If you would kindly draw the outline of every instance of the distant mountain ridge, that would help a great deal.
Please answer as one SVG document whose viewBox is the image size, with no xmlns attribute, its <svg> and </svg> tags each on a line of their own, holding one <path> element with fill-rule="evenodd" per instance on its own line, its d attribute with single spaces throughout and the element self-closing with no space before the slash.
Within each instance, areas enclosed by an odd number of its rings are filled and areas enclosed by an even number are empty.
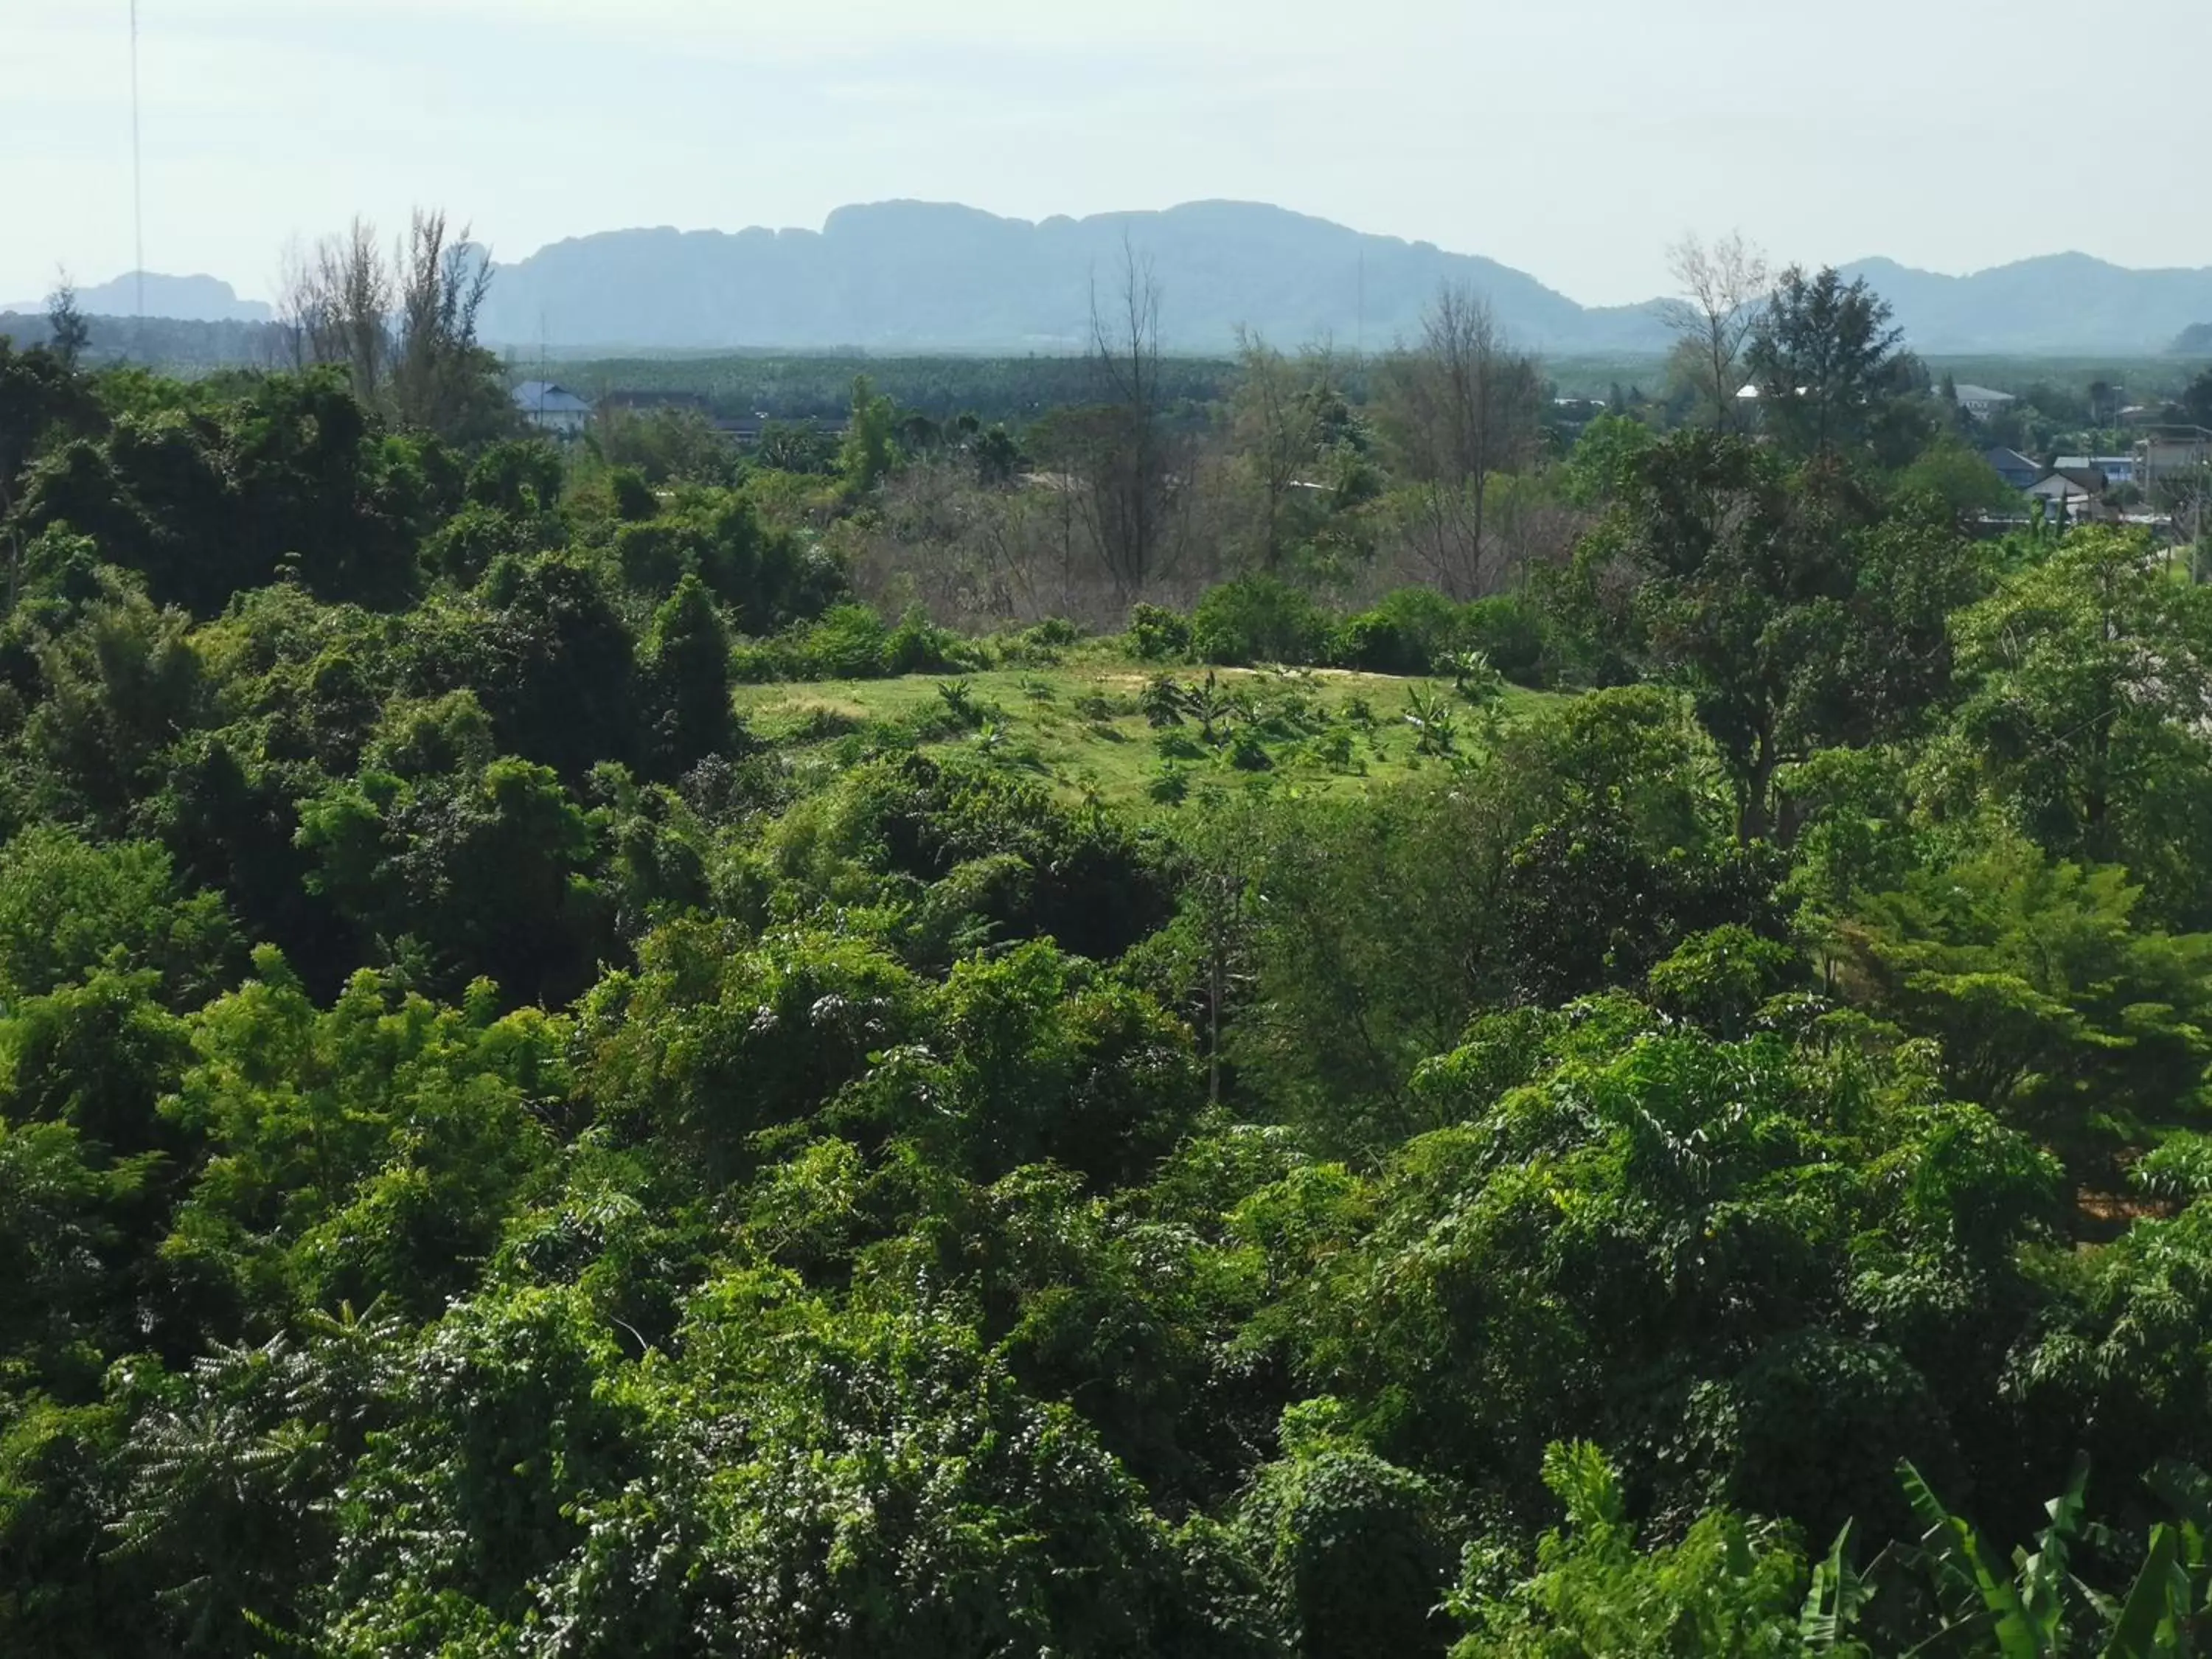
<svg viewBox="0 0 2212 1659">
<path fill-rule="evenodd" d="M 1414 332 L 1422 310 L 1443 282 L 1464 283 L 1486 295 L 1514 338 L 1540 349 L 1655 349 L 1665 344 L 1663 328 L 1645 310 L 1592 311 L 1497 261 L 1376 235 L 1267 205 L 1224 202 L 1031 223 L 957 206 L 901 201 L 838 209 L 818 231 L 617 231 L 561 242 L 500 270 L 481 324 L 488 340 L 564 346 L 858 348 L 873 350 L 1079 350 L 1087 340 L 1092 282 L 1104 297 L 1119 285 L 1125 243 L 1151 264 L 1161 293 L 1162 338 L 1173 349 L 1222 350 L 1244 325 L 1286 347 L 1316 339 L 1374 349 Z"/>
<path fill-rule="evenodd" d="M 207 275 L 174 276 L 148 271 L 143 279 L 145 314 L 149 318 L 190 321 L 255 323 L 272 320 L 274 309 L 264 302 L 240 299 L 229 283 Z M 75 298 L 79 311 L 88 316 L 131 317 L 137 314 L 140 296 L 137 274 L 132 271 L 103 283 L 76 289 Z M 37 314 L 46 309 L 47 295 L 37 299 L 0 305 L 0 312 Z"/>
<path fill-rule="evenodd" d="M 2163 354 L 2195 325 L 2212 320 L 2212 269 L 2130 270 L 2075 252 L 2034 258 L 1960 277 L 1914 270 L 1887 259 L 1868 259 L 1844 268 L 1846 276 L 1862 276 L 1889 301 L 1912 345 L 1922 352 L 1957 354 L 2073 355 L 2103 352 L 2146 356 Z"/>
<path fill-rule="evenodd" d="M 1462 283 L 1484 295 L 1516 343 L 1550 354 L 1660 354 L 1671 343 L 1660 305 L 1587 308 L 1527 274 L 1488 258 L 1378 235 L 1265 204 L 1213 200 L 1152 211 L 1025 222 L 957 205 L 896 201 L 837 209 L 819 230 L 627 228 L 563 240 L 498 270 L 480 327 L 494 345 L 565 351 L 859 349 L 877 353 L 1078 351 L 1087 343 L 1092 284 L 1108 299 L 1119 282 L 1125 245 L 1149 261 L 1160 289 L 1162 339 L 1174 351 L 1223 352 L 1245 326 L 1285 348 L 1318 340 L 1373 350 L 1413 337 L 1440 284 Z M 2203 349 L 2212 325 L 2212 270 L 2132 270 L 2078 253 L 2057 253 L 1957 277 L 1875 258 L 1844 267 L 1888 299 L 1910 345 L 1926 355 L 2151 355 Z M 148 274 L 149 315 L 225 321 L 263 321 L 271 313 L 214 278 Z M 132 314 L 136 284 L 129 276 L 78 293 L 88 313 Z"/>
</svg>

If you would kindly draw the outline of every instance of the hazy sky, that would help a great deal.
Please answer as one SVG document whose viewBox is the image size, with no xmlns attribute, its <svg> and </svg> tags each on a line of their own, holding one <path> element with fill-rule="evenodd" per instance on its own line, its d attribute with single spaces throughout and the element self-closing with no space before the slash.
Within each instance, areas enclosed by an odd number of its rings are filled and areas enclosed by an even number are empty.
<svg viewBox="0 0 2212 1659">
<path fill-rule="evenodd" d="M 1742 229 L 1781 258 L 1837 262 L 1877 252 L 1953 272 L 2072 247 L 2131 264 L 2212 264 L 2200 161 L 2212 144 L 2212 103 L 2203 89 L 2212 0 L 2136 0 L 2110 9 L 2048 0 L 141 0 L 147 264 L 158 271 L 214 273 L 264 296 L 288 239 L 336 228 L 357 210 L 396 225 L 412 203 L 441 204 L 509 260 L 564 236 L 632 225 L 816 227 L 836 204 L 902 196 L 955 201 L 1030 218 L 1220 198 L 1257 199 L 1509 262 L 1587 303 L 1639 301 L 1664 289 L 1664 246 L 1686 229 Z M 132 264 L 127 0 L 0 0 L 0 301 L 45 292 L 64 264 L 81 283 L 108 279 Z"/>
</svg>

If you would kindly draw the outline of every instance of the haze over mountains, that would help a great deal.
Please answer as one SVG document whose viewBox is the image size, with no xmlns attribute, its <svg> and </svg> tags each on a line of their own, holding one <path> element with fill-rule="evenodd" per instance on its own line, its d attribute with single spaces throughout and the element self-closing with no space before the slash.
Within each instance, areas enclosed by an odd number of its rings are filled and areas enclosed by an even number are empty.
<svg viewBox="0 0 2212 1659">
<path fill-rule="evenodd" d="M 147 316 L 187 321 L 253 323 L 271 320 L 273 308 L 264 302 L 241 299 L 228 283 L 204 275 L 179 276 L 148 271 L 143 276 L 143 300 Z M 140 298 L 137 273 L 127 273 L 109 282 L 76 289 L 77 307 L 88 316 L 135 316 Z M 45 308 L 44 296 L 0 306 L 0 312 L 36 313 Z"/>
<path fill-rule="evenodd" d="M 1441 283 L 1462 283 L 1483 294 L 1516 343 L 1553 354 L 1658 352 L 1670 343 L 1656 306 L 1586 308 L 1528 275 L 1486 258 L 1372 234 L 1267 205 L 1226 202 L 1031 223 L 956 205 L 895 202 L 839 209 L 819 231 L 623 229 L 562 241 L 500 270 L 482 321 L 483 337 L 499 345 L 562 349 L 862 349 L 878 352 L 1078 350 L 1085 343 L 1093 281 L 1104 298 L 1119 285 L 1125 245 L 1150 261 L 1160 289 L 1162 337 L 1170 349 L 1212 352 L 1230 347 L 1242 325 L 1282 345 L 1319 340 L 1373 349 L 1412 335 Z M 1878 258 L 1850 266 L 1890 301 L 1911 345 L 1924 353 L 2154 355 L 2212 316 L 2212 270 L 2131 270 L 2069 252 L 1964 276 L 1939 276 Z M 147 276 L 149 314 L 252 321 L 270 313 L 214 278 Z M 130 277 L 80 292 L 86 312 L 128 315 L 136 295 Z"/>
</svg>

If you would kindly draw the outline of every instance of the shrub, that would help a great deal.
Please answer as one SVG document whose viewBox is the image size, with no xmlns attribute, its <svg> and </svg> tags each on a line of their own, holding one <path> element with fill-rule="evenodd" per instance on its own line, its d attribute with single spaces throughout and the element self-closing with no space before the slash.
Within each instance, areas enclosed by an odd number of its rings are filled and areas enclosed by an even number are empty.
<svg viewBox="0 0 2212 1659">
<path fill-rule="evenodd" d="M 626 586 L 653 594 L 671 593 L 685 575 L 696 569 L 697 559 L 681 526 L 664 522 L 626 522 L 614 538 L 615 556 Z"/>
<path fill-rule="evenodd" d="M 1273 769 L 1273 763 L 1259 735 L 1247 726 L 1237 731 L 1231 738 L 1228 757 L 1232 767 L 1239 770 L 1259 772 Z"/>
<path fill-rule="evenodd" d="M 990 642 L 999 665 L 1008 666 L 1045 666 L 1058 663 L 1065 648 L 1079 642 L 1084 635 L 1079 625 L 1064 618 L 1048 617 L 1026 629 L 1003 632 Z"/>
<path fill-rule="evenodd" d="M 1328 620 L 1304 592 L 1270 576 L 1250 576 L 1213 588 L 1199 602 L 1189 624 L 1192 650 L 1204 660 L 1231 666 L 1264 661 L 1309 665 L 1323 654 L 1329 631 Z"/>
<path fill-rule="evenodd" d="M 1134 653 L 1145 660 L 1161 660 L 1181 658 L 1188 653 L 1192 641 L 1192 623 L 1170 609 L 1141 603 L 1132 609 L 1128 637 Z"/>
<path fill-rule="evenodd" d="M 798 641 L 809 678 L 860 678 L 881 677 L 886 671 L 890 637 L 877 613 L 865 605 L 846 605 L 832 607 L 799 636 Z"/>
<path fill-rule="evenodd" d="M 1532 687 L 1542 684 L 1547 679 L 1541 618 L 1535 606 L 1523 596 L 1510 595 L 1476 600 L 1462 609 L 1462 629 L 1465 646 L 1482 652 L 1499 673 L 1516 684 Z"/>
<path fill-rule="evenodd" d="M 524 556 L 544 548 L 553 538 L 538 518 L 512 514 L 471 502 L 424 539 L 422 556 L 424 565 L 434 574 L 465 587 L 479 581 L 495 561 L 503 555 Z"/>
<path fill-rule="evenodd" d="M 609 478 L 610 496 L 617 520 L 629 523 L 641 523 L 654 518 L 659 511 L 659 501 L 653 489 L 641 473 L 635 468 L 617 468 Z"/>
<path fill-rule="evenodd" d="M 1314 739 L 1310 750 L 1317 762 L 1337 770 L 1349 769 L 1352 761 L 1352 739 L 1349 730 L 1338 729 Z"/>
<path fill-rule="evenodd" d="M 1351 619 L 1340 629 L 1336 641 L 1338 665 L 1375 672 L 1413 676 L 1428 673 L 1437 662 L 1467 642 L 1463 610 L 1431 587 L 1407 587 L 1387 595 L 1370 611 Z"/>
<path fill-rule="evenodd" d="M 1430 659 L 1419 639 L 1408 635 L 1395 621 L 1376 611 L 1350 617 L 1339 627 L 1330 642 L 1329 659 L 1334 666 L 1376 674 L 1416 676 L 1428 672 Z"/>
<path fill-rule="evenodd" d="M 733 683 L 743 684 L 766 684 L 799 677 L 799 659 L 787 641 L 769 641 L 734 647 L 731 659 L 731 676 Z"/>
<path fill-rule="evenodd" d="M 884 672 L 893 676 L 927 672 L 946 672 L 970 665 L 971 653 L 963 639 L 931 623 L 918 606 L 906 612 L 898 627 L 885 638 L 883 657 Z"/>
</svg>

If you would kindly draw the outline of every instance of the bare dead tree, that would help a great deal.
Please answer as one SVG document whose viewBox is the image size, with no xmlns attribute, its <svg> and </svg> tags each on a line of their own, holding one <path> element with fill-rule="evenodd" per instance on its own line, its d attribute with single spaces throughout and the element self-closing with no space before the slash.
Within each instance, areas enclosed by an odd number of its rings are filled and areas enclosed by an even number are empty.
<svg viewBox="0 0 2212 1659">
<path fill-rule="evenodd" d="M 1084 496 L 1099 556 L 1119 598 L 1125 602 L 1141 592 L 1160 563 L 1170 480 L 1163 396 L 1159 329 L 1160 293 L 1152 263 L 1125 240 L 1119 292 L 1103 301 L 1094 280 L 1091 295 L 1090 364 L 1096 404 L 1082 454 L 1087 486 Z"/>
<path fill-rule="evenodd" d="M 442 212 L 416 210 L 409 241 L 396 264 L 397 325 L 390 368 L 392 409 L 402 424 L 445 433 L 459 422 L 483 379 L 476 322 L 493 278 L 489 261 L 470 242 L 468 228 L 452 236 Z"/>
<path fill-rule="evenodd" d="M 345 233 L 325 238 L 310 249 L 289 249 L 279 279 L 277 355 L 294 371 L 330 364 L 344 368 L 356 398 L 398 424 L 460 438 L 495 432 L 509 412 L 493 393 L 497 368 L 477 339 L 477 319 L 493 279 L 489 261 L 464 228 L 455 234 L 442 212 L 417 210 L 406 239 L 386 251 L 373 224 L 357 217 Z"/>
<path fill-rule="evenodd" d="M 325 240 L 316 249 L 313 270 L 319 301 L 312 309 L 322 335 L 314 348 L 316 362 L 341 363 L 348 369 L 356 397 L 365 404 L 376 405 L 383 390 L 391 350 L 390 321 L 393 299 L 392 270 L 380 248 L 374 224 L 356 216 L 344 234 Z"/>
<path fill-rule="evenodd" d="M 1240 374 L 1231 407 L 1229 437 L 1255 508 L 1251 538 L 1258 565 L 1269 572 L 1278 568 L 1294 538 L 1298 492 L 1310 485 L 1322 445 L 1322 395 L 1334 380 L 1334 358 L 1325 348 L 1312 349 L 1294 361 L 1254 333 L 1238 330 Z"/>
<path fill-rule="evenodd" d="M 1535 359 L 1510 349 L 1486 303 L 1467 288 L 1446 285 L 1425 314 L 1419 343 L 1391 354 L 1382 362 L 1380 411 L 1401 473 L 1412 481 L 1401 522 L 1416 559 L 1439 586 L 1457 599 L 1476 598 L 1496 584 L 1487 520 L 1490 482 L 1496 474 L 1520 470 L 1533 459 L 1537 440 L 1540 386 Z"/>
<path fill-rule="evenodd" d="M 1743 360 L 1764 310 L 1773 275 L 1763 253 L 1735 232 L 1707 245 L 1692 234 L 1668 250 L 1669 268 L 1681 295 L 1666 305 L 1665 319 L 1680 343 L 1677 352 L 1692 370 L 1700 396 L 1711 401 L 1714 430 L 1726 434 L 1739 419 L 1739 395 L 1751 379 Z"/>
<path fill-rule="evenodd" d="M 281 337 L 295 369 L 333 364 L 345 368 L 356 395 L 365 403 L 374 403 L 382 389 L 391 349 L 390 316 L 393 289 L 391 268 L 378 244 L 374 226 L 357 217 L 344 233 L 324 238 L 309 249 L 289 248 L 280 277 L 278 306 Z"/>
</svg>

